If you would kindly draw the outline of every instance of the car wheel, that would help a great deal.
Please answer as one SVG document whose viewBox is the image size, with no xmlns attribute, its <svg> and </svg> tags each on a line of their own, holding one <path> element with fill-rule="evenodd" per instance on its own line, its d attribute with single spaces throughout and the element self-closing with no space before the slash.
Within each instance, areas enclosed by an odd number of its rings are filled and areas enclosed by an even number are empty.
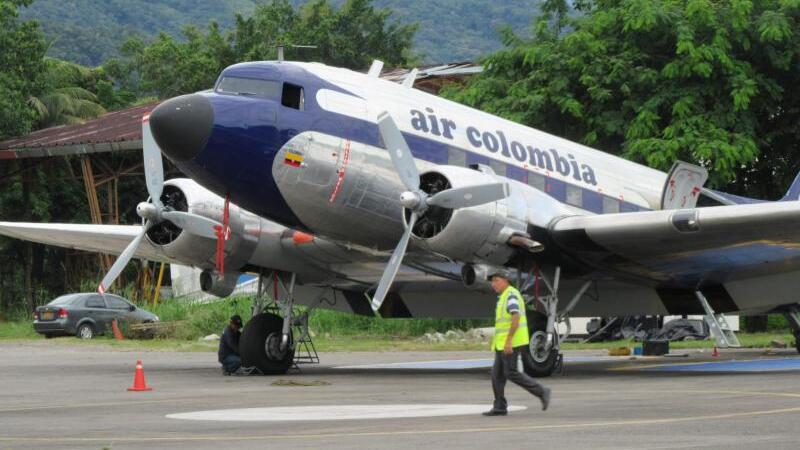
<svg viewBox="0 0 800 450">
<path fill-rule="evenodd" d="M 44 337 L 47 339 L 52 339 L 54 336 L 54 334 L 52 333 L 44 333 Z"/>
<path fill-rule="evenodd" d="M 84 323 L 79 326 L 76 333 L 78 338 L 85 339 L 93 339 L 95 331 L 93 326 L 88 323 Z"/>
</svg>

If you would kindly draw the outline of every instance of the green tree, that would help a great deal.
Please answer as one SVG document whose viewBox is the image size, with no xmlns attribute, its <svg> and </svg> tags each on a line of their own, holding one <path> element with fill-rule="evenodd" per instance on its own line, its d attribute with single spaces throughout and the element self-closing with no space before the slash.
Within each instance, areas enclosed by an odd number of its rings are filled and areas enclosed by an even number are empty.
<svg viewBox="0 0 800 450">
<path fill-rule="evenodd" d="M 211 23 L 205 33 L 192 26 L 184 28 L 185 41 L 180 41 L 163 32 L 149 45 L 139 38 L 130 39 L 122 46 L 122 58 L 109 60 L 104 66 L 104 71 L 112 77 L 123 92 L 132 92 L 140 97 L 152 95 L 163 98 L 210 88 L 222 69 L 235 62 L 277 59 L 277 45 L 285 45 L 287 60 L 316 61 L 356 69 L 367 69 L 373 59 L 382 59 L 390 65 L 405 65 L 412 61 L 411 46 L 416 27 L 412 25 L 399 25 L 390 21 L 390 10 L 373 8 L 370 0 L 348 0 L 337 10 L 326 0 L 315 0 L 298 9 L 286 0 L 273 0 L 257 7 L 250 17 L 237 15 L 234 28 L 224 33 L 215 21 Z M 317 48 L 297 48 L 293 46 L 311 44 Z"/>
<path fill-rule="evenodd" d="M 42 77 L 43 92 L 37 96 L 31 96 L 28 101 L 37 114 L 36 124 L 38 128 L 46 128 L 59 125 L 79 123 L 102 114 L 106 111 L 99 103 L 98 97 L 88 89 L 96 84 L 97 80 L 92 80 L 93 74 L 91 70 L 72 63 L 49 59 L 45 63 L 45 71 Z"/>
<path fill-rule="evenodd" d="M 456 100 L 571 139 L 663 169 L 680 159 L 702 164 L 710 170 L 712 187 L 731 183 L 738 192 L 776 197 L 795 174 L 800 160 L 800 92 L 796 88 L 800 79 L 800 1 L 796 0 L 668 0 L 582 0 L 578 6 L 585 15 L 568 20 L 568 32 L 561 34 L 551 25 L 535 24 L 533 39 L 519 39 L 512 46 L 485 59 L 486 72 L 462 91 L 447 91 Z"/>
<path fill-rule="evenodd" d="M 27 105 L 27 100 L 38 92 L 38 77 L 42 70 L 42 60 L 46 47 L 44 36 L 35 22 L 19 22 L 18 17 L 18 8 L 29 5 L 32 0 L 0 0 L 0 97 L 0 139 L 23 134 L 29 131 L 35 119 L 35 112 Z"/>
</svg>

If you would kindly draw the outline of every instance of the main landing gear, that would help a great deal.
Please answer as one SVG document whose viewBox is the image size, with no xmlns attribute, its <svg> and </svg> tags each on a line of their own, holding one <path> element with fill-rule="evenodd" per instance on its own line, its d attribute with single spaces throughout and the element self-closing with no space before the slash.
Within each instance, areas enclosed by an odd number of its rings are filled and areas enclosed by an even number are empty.
<svg viewBox="0 0 800 450">
<path fill-rule="evenodd" d="M 591 285 L 591 281 L 586 281 L 559 315 L 558 309 L 559 301 L 558 295 L 561 273 L 561 267 L 557 266 L 554 270 L 552 281 L 537 269 L 526 281 L 522 286 L 521 291 L 526 301 L 526 305 L 534 306 L 538 304 L 543 312 L 536 310 L 529 310 L 527 314 L 530 337 L 529 354 L 522 358 L 524 370 L 528 375 L 536 377 L 546 377 L 557 371 L 563 371 L 563 355 L 560 350 L 560 344 L 570 335 L 570 331 L 568 316 Z M 566 333 L 558 334 L 557 325 L 560 321 L 566 324 Z M 544 286 L 550 294 L 539 296 L 540 283 Z"/>
<path fill-rule="evenodd" d="M 308 329 L 308 315 L 326 299 L 322 295 L 300 314 L 294 306 L 294 291 L 296 279 L 295 274 L 290 274 L 288 288 L 284 281 L 286 274 L 271 272 L 266 277 L 262 273 L 259 278 L 258 292 L 252 307 L 252 318 L 247 323 L 242 331 L 239 347 L 243 367 L 254 367 L 263 374 L 268 375 L 286 374 L 290 369 L 300 363 L 318 363 L 319 359 Z M 267 296 L 267 289 L 272 286 L 272 296 Z M 281 301 L 280 292 L 284 294 Z M 265 278 L 270 283 L 265 283 Z"/>
<path fill-rule="evenodd" d="M 796 349 L 800 354 L 800 305 L 792 305 L 784 314 L 788 321 L 793 331 L 795 342 Z"/>
</svg>

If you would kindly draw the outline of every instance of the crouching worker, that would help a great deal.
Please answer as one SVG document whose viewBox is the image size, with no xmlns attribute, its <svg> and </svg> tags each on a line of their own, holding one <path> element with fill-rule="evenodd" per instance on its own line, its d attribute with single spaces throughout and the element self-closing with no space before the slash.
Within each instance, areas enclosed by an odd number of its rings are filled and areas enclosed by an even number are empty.
<svg viewBox="0 0 800 450">
<path fill-rule="evenodd" d="M 229 323 L 224 330 L 220 339 L 218 354 L 218 361 L 222 364 L 223 374 L 228 375 L 238 373 L 241 366 L 241 358 L 239 354 L 239 342 L 241 334 L 242 320 L 239 315 L 233 315 L 230 319 Z"/>
<path fill-rule="evenodd" d="M 492 342 L 492 348 L 495 354 L 495 359 L 491 374 L 494 397 L 493 409 L 483 413 L 487 416 L 505 416 L 507 412 L 507 401 L 504 395 L 506 381 L 510 380 L 541 400 L 543 411 L 548 408 L 552 390 L 541 385 L 517 368 L 519 359 L 528 349 L 529 337 L 523 297 L 517 289 L 512 286 L 510 280 L 511 276 L 508 270 L 502 268 L 495 269 L 489 274 L 493 290 L 499 295 L 496 306 L 495 335 Z"/>
</svg>

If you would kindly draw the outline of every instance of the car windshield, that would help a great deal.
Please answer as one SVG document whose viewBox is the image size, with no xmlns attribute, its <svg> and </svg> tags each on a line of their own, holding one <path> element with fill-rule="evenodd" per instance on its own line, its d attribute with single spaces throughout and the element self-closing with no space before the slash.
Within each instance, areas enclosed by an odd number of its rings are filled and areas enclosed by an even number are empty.
<svg viewBox="0 0 800 450">
<path fill-rule="evenodd" d="M 215 90 L 220 93 L 224 93 L 251 96 L 264 97 L 277 99 L 281 90 L 281 83 L 275 81 L 259 79 L 224 76 L 221 80 Z"/>
</svg>

